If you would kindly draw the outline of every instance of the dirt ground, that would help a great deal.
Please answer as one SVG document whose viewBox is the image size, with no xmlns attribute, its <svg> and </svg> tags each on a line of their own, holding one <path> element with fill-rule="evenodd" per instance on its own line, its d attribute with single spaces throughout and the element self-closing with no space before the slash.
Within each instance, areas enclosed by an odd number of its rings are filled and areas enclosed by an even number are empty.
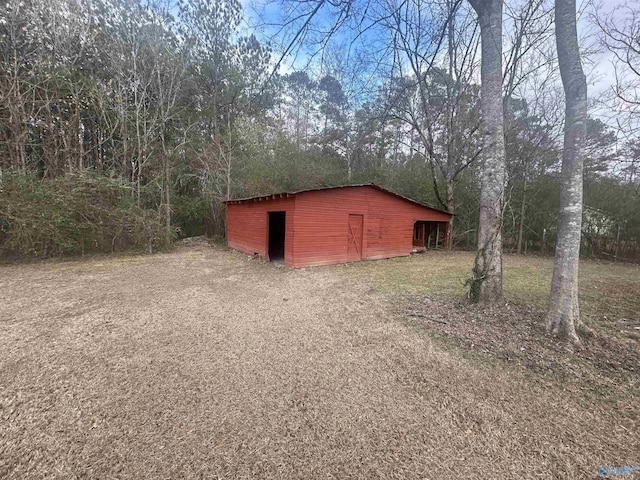
<svg viewBox="0 0 640 480">
<path fill-rule="evenodd" d="M 601 402 L 557 382 L 530 378 L 537 373 L 501 362 L 483 362 L 435 342 L 422 325 L 403 318 L 393 300 L 373 290 L 368 283 L 338 273 L 339 267 L 289 271 L 216 246 L 190 245 L 167 254 L 0 266 L 0 478 L 232 478 L 562 479 L 597 478 L 600 467 L 640 466 L 639 397 L 622 394 Z"/>
<path fill-rule="evenodd" d="M 562 376 L 572 380 L 582 380 L 582 386 L 606 394 L 624 395 L 628 392 L 640 393 L 640 345 L 637 332 L 640 322 L 628 320 L 630 327 L 619 330 L 618 335 L 603 332 L 594 328 L 588 333 L 581 333 L 581 346 L 577 349 L 561 338 L 551 335 L 546 331 L 543 318 L 544 312 L 528 306 L 506 302 L 501 304 L 486 306 L 471 304 L 461 299 L 419 296 L 405 296 L 397 299 L 397 303 L 408 320 L 452 339 L 466 350 L 484 353 L 522 366 L 539 374 Z"/>
</svg>

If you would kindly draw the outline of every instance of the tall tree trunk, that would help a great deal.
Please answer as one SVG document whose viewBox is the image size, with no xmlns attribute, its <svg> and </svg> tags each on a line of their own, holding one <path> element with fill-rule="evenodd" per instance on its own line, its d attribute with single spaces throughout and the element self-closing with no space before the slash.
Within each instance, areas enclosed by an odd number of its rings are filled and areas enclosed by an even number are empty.
<svg viewBox="0 0 640 480">
<path fill-rule="evenodd" d="M 452 214 L 452 215 L 449 221 L 449 240 L 447 243 L 447 249 L 452 251 L 452 243 L 451 238 L 453 234 L 453 225 L 455 214 L 455 198 L 454 181 L 450 179 L 447 179 L 446 188 L 446 196 L 447 206 L 448 212 Z"/>
<path fill-rule="evenodd" d="M 222 150 L 223 146 L 222 142 L 220 145 L 222 158 L 226 158 L 226 199 L 227 201 L 231 200 L 231 192 L 232 170 L 232 150 L 233 146 L 231 136 L 231 124 L 230 117 L 228 114 L 227 119 L 227 136 L 229 139 L 226 154 Z"/>
<path fill-rule="evenodd" d="M 454 80 L 454 70 L 455 38 L 454 34 L 455 18 L 455 14 L 454 5 L 452 0 L 447 0 L 447 10 L 450 17 L 447 34 L 448 42 L 448 73 L 451 81 L 447 81 L 447 156 L 446 195 L 447 209 L 452 215 L 449 221 L 448 236 L 448 240 L 446 244 L 448 250 L 452 250 L 452 241 L 454 216 L 455 212 L 454 183 L 450 173 L 454 164 L 453 159 L 453 119 L 454 115 L 453 102 L 453 90 L 450 82 Z"/>
<path fill-rule="evenodd" d="M 226 201 L 232 200 L 231 199 L 231 162 L 230 157 L 231 153 L 229 151 L 228 155 L 229 155 L 228 161 L 226 167 L 226 192 L 225 197 Z"/>
<path fill-rule="evenodd" d="M 73 143 L 74 150 L 73 154 L 75 157 L 77 164 L 77 169 L 78 173 L 82 173 L 84 166 L 83 137 L 81 117 L 79 102 L 77 99 L 74 99 L 73 106 L 74 113 L 73 114 L 73 126 L 72 131 L 74 136 Z"/>
<path fill-rule="evenodd" d="M 141 205 L 141 174 L 140 170 L 141 170 L 139 163 L 136 163 L 135 168 L 135 176 L 136 174 L 135 180 L 136 190 L 136 203 L 139 208 Z"/>
<path fill-rule="evenodd" d="M 167 247 L 171 245 L 172 236 L 171 219 L 172 212 L 171 205 L 171 164 L 169 158 L 165 150 L 164 158 L 165 182 L 165 223 L 166 245 Z"/>
<path fill-rule="evenodd" d="M 348 170 L 348 182 L 351 183 L 352 179 L 352 168 L 353 170 L 352 162 L 353 160 L 351 155 L 349 141 L 347 136 L 346 143 L 346 156 L 345 154 Z"/>
<path fill-rule="evenodd" d="M 9 91 L 7 106 L 9 107 L 9 138 L 11 138 L 9 153 L 12 158 L 12 166 L 19 168 L 24 174 L 27 171 L 26 148 L 28 137 L 25 106 L 28 101 L 22 93 L 22 88 L 20 74 L 20 68 L 18 64 L 18 53 L 14 48 L 13 53 L 13 64 L 11 68 L 12 84 Z"/>
<path fill-rule="evenodd" d="M 562 168 L 562 182 L 556 250 L 549 305 L 546 320 L 548 329 L 551 333 L 566 335 L 575 345 L 580 343 L 575 327 L 581 327 L 578 296 L 578 273 L 582 218 L 584 149 L 586 140 L 587 94 L 586 78 L 582 70 L 576 24 L 576 0 L 555 0 L 555 28 L 558 59 L 566 103 Z"/>
<path fill-rule="evenodd" d="M 480 209 L 477 251 L 470 286 L 470 297 L 473 302 L 488 303 L 502 300 L 502 228 L 504 195 L 505 161 L 504 122 L 502 94 L 502 18 L 503 0 L 468 0 L 479 17 L 481 33 L 481 113 L 481 126 L 484 135 L 482 156 L 483 166 L 481 181 Z"/>
<path fill-rule="evenodd" d="M 526 209 L 527 178 L 527 174 L 525 169 L 525 177 L 523 181 L 522 197 L 520 213 L 518 234 L 517 243 L 517 248 L 516 252 L 518 255 L 522 254 L 522 250 L 524 234 L 524 224 Z"/>
</svg>

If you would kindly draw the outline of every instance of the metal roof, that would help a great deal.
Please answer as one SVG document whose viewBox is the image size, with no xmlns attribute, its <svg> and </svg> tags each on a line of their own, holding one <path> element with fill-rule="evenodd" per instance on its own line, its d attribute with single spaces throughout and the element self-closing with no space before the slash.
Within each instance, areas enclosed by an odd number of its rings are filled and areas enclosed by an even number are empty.
<svg viewBox="0 0 640 480">
<path fill-rule="evenodd" d="M 284 192 L 266 195 L 224 201 L 225 204 L 238 204 L 259 201 L 271 200 L 291 197 L 301 193 L 350 188 L 370 187 L 408 202 L 421 207 L 428 208 L 432 210 L 451 215 L 451 213 L 445 210 L 439 209 L 423 203 L 421 203 L 393 192 L 373 183 L 366 183 L 362 184 L 354 184 L 329 187 L 325 187 L 302 190 L 294 192 Z"/>
</svg>

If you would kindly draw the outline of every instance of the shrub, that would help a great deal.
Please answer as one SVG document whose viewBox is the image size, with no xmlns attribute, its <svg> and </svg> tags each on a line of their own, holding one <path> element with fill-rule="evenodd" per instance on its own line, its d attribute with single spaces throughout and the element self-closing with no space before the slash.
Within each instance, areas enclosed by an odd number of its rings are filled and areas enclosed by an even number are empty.
<svg viewBox="0 0 640 480">
<path fill-rule="evenodd" d="M 208 213 L 208 203 L 204 197 L 199 196 L 176 195 L 172 200 L 172 221 L 179 230 L 182 237 L 190 237 L 202 235 L 204 231 L 205 220 Z"/>
<path fill-rule="evenodd" d="M 4 172 L 0 185 L 0 253 L 10 255 L 44 257 L 95 252 L 112 252 L 132 249 L 139 250 L 153 250 L 167 247 L 162 223 L 157 212 L 140 208 L 134 202 L 130 186 L 125 183 L 104 177 L 95 177 L 86 175 L 61 177 L 48 180 L 41 180 L 32 175 Z"/>
</svg>

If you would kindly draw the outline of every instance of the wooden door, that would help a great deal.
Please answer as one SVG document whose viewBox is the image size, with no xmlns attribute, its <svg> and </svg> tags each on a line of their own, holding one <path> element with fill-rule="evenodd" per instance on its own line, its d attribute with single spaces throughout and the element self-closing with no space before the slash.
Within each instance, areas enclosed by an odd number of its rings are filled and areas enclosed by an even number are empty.
<svg viewBox="0 0 640 480">
<path fill-rule="evenodd" d="M 362 260 L 363 219 L 363 215 L 350 214 L 348 224 L 348 235 L 347 258 L 348 262 Z"/>
</svg>

